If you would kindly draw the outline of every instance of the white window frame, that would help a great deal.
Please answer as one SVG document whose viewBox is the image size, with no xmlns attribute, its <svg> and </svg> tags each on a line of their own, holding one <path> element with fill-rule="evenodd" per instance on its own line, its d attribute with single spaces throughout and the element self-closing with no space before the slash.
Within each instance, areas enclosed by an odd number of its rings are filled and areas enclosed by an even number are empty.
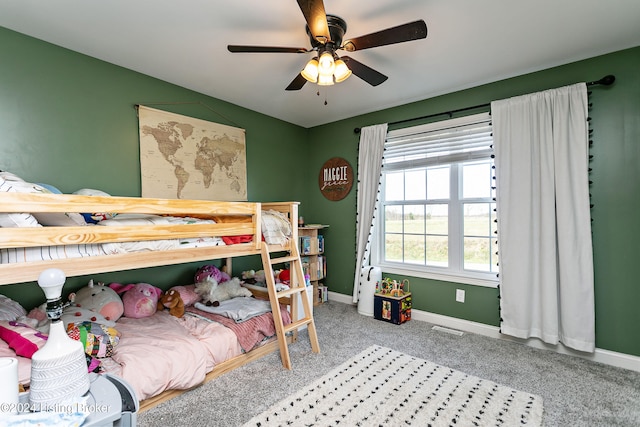
<svg viewBox="0 0 640 427">
<path fill-rule="evenodd" d="M 476 199 L 462 199 L 460 180 L 462 169 L 460 165 L 468 161 L 489 159 L 489 155 L 484 152 L 479 155 L 461 153 L 453 158 L 442 162 L 430 160 L 429 166 L 440 164 L 451 165 L 450 182 L 451 191 L 457 193 L 456 197 L 446 201 L 449 205 L 449 267 L 438 267 L 386 261 L 383 260 L 384 236 L 384 202 L 381 195 L 378 205 L 374 222 L 371 250 L 372 264 L 379 266 L 387 273 L 438 280 L 442 281 L 495 288 L 498 284 L 498 278 L 496 272 L 481 272 L 462 269 L 463 257 L 463 251 L 462 244 L 463 234 L 462 202 L 472 202 Z M 388 132 L 388 139 L 441 129 L 461 126 L 481 120 L 489 120 L 489 113 L 483 113 L 456 119 L 452 119 Z M 425 201 L 415 200 L 405 204 L 417 203 L 421 205 Z M 385 188 L 381 188 L 380 194 L 385 195 Z M 404 169 L 408 169 L 415 165 L 407 165 Z M 486 198 L 477 201 L 487 202 Z M 421 160 L 416 160 L 417 167 Z M 491 197 L 495 197 L 494 191 Z"/>
</svg>

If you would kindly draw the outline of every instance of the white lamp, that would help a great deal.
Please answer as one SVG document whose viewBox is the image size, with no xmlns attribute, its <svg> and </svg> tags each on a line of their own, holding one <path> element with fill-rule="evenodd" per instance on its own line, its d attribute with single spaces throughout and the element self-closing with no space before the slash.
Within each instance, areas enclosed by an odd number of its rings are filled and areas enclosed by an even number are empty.
<svg viewBox="0 0 640 427">
<path fill-rule="evenodd" d="M 51 321 L 49 334 L 46 344 L 32 355 L 32 361 L 29 400 L 35 410 L 48 410 L 58 404 L 84 395 L 89 389 L 90 383 L 84 350 L 81 343 L 70 338 L 67 334 L 61 317 L 64 306 L 62 302 L 61 295 L 66 278 L 65 274 L 60 269 L 51 269 L 43 270 L 38 279 L 38 283 L 47 297 L 47 316 Z"/>
</svg>

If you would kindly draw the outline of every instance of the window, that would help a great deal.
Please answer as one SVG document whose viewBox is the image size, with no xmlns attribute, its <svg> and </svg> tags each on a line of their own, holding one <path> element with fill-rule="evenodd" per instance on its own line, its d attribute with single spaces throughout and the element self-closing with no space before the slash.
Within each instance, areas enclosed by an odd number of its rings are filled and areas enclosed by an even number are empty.
<svg viewBox="0 0 640 427">
<path fill-rule="evenodd" d="M 496 223 L 490 114 L 484 113 L 467 117 L 388 132 L 385 148 L 381 195 L 379 203 L 373 252 L 374 261 L 388 272 L 496 287 L 498 269 Z"/>
</svg>

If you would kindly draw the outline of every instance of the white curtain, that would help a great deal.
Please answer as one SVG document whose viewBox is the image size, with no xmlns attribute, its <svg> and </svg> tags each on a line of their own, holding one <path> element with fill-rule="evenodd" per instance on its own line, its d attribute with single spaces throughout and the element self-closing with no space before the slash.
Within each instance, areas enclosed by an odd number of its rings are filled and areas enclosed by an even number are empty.
<svg viewBox="0 0 640 427">
<path fill-rule="evenodd" d="M 370 245 L 370 240 L 376 203 L 379 189 L 384 148 L 387 132 L 387 124 L 381 124 L 362 128 L 360 133 L 358 164 L 357 200 L 356 225 L 356 259 L 353 295 L 353 302 L 357 303 L 359 299 L 361 272 L 362 268 L 369 265 Z"/>
<path fill-rule="evenodd" d="M 592 241 L 591 237 L 588 165 L 588 128 L 587 115 L 588 105 L 586 84 L 579 84 L 491 103 L 496 170 L 499 254 L 500 260 L 501 332 L 520 338 L 537 337 L 550 344 L 561 343 L 578 351 L 593 352 L 595 347 L 595 328 Z"/>
</svg>

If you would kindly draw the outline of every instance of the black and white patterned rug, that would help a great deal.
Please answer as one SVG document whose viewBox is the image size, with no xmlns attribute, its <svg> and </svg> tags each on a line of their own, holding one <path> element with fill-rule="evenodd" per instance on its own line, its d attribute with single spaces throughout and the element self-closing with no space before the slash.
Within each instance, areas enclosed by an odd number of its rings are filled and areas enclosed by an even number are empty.
<svg viewBox="0 0 640 427">
<path fill-rule="evenodd" d="M 543 403 L 540 396 L 516 390 L 380 346 L 372 346 L 344 363 L 309 385 L 274 405 L 261 414 L 251 419 L 245 426 L 424 426 L 542 426 Z"/>
</svg>

